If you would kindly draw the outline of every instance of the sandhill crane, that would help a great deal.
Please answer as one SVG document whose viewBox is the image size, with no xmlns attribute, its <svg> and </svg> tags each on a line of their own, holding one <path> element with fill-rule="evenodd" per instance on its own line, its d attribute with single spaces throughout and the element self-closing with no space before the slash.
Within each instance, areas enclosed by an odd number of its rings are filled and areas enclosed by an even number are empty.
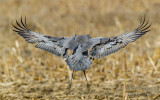
<svg viewBox="0 0 160 100">
<path fill-rule="evenodd" d="M 24 22 L 22 16 L 19 24 L 17 20 L 16 19 L 17 26 L 13 25 L 13 27 L 16 29 L 12 30 L 16 32 L 20 35 L 28 42 L 36 45 L 34 46 L 37 48 L 39 48 L 45 50 L 57 56 L 61 56 L 66 59 L 67 60 L 65 60 L 70 69 L 72 69 L 73 70 L 72 75 L 70 82 L 68 86 L 68 89 L 72 88 L 71 87 L 73 75 L 75 71 L 83 71 L 85 78 L 87 82 L 87 87 L 89 87 L 89 86 L 85 72 L 85 70 L 86 70 L 91 67 L 92 62 L 94 59 L 94 58 L 98 59 L 99 58 L 104 57 L 116 52 L 127 45 L 127 44 L 135 41 L 140 37 L 146 33 L 150 31 L 149 28 L 151 25 L 148 19 L 147 23 L 145 17 L 143 18 L 140 24 L 136 29 L 131 32 L 125 33 L 121 35 L 113 37 L 103 38 L 104 37 L 91 38 L 91 36 L 89 35 L 76 35 L 72 37 L 53 37 L 49 36 L 39 33 L 33 31 L 29 29 L 26 23 L 26 16 Z M 68 55 L 68 50 L 72 50 L 74 54 Z M 88 51 L 91 47 L 91 51 L 90 52 Z"/>
</svg>

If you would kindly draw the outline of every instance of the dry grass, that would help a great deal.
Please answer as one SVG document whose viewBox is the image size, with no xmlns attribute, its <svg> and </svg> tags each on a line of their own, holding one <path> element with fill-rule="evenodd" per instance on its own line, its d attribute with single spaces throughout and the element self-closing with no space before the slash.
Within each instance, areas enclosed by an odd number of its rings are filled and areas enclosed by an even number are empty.
<svg viewBox="0 0 160 100">
<path fill-rule="evenodd" d="M 69 100 L 74 99 L 114 99 L 118 100 L 121 99 L 125 100 L 134 99 L 156 99 L 160 98 L 160 45 L 160 27 L 159 29 L 160 21 L 160 0 L 92 0 L 40 0 L 42 1 L 34 0 L 0 0 L 0 73 L 0 100 L 42 100 L 65 99 Z M 129 45 L 125 48 L 114 54 L 102 59 L 96 60 L 92 66 L 87 72 L 88 79 L 91 86 L 91 90 L 87 91 L 85 79 L 82 72 L 76 72 L 73 82 L 73 86 L 69 93 L 66 89 L 69 82 L 70 73 L 64 61 L 60 58 L 41 50 L 34 48 L 34 46 L 25 42 L 22 38 L 12 31 L 11 23 L 15 23 L 15 19 L 20 19 L 20 15 L 27 16 L 28 23 L 31 29 L 35 31 L 54 36 L 66 36 L 70 37 L 76 34 L 89 34 L 93 37 L 101 36 L 105 37 L 114 36 L 124 33 L 126 30 L 129 31 L 133 30 L 139 23 L 139 17 L 145 15 L 149 17 L 152 22 L 152 31 L 141 38 L 134 43 Z"/>
</svg>

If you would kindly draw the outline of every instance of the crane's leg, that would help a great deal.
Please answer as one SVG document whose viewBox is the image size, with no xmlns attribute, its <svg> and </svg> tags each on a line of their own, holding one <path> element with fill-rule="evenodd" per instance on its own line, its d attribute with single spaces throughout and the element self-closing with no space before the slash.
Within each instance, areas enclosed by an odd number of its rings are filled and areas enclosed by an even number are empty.
<svg viewBox="0 0 160 100">
<path fill-rule="evenodd" d="M 70 89 L 72 84 L 73 74 L 74 74 L 74 70 L 73 70 L 70 82 L 67 88 L 68 89 Z"/>
<path fill-rule="evenodd" d="M 85 71 L 84 69 L 83 73 L 84 71 L 84 75 L 87 82 L 87 88 L 90 88 L 90 84 L 89 86 L 88 82 Z"/>
</svg>

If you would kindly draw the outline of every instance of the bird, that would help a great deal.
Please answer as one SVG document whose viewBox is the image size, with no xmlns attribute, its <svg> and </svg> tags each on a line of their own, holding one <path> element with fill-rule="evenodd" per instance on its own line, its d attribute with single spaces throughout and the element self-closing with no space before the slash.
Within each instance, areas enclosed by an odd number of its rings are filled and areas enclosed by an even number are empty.
<svg viewBox="0 0 160 100">
<path fill-rule="evenodd" d="M 21 36 L 29 43 L 35 44 L 34 46 L 37 48 L 47 51 L 57 56 L 59 56 L 63 58 L 71 70 L 73 71 L 71 77 L 70 81 L 67 88 L 70 89 L 72 85 L 72 81 L 74 74 L 75 71 L 83 71 L 85 78 L 87 82 L 87 86 L 89 89 L 90 85 L 88 82 L 85 71 L 89 69 L 91 66 L 93 61 L 96 59 L 102 58 L 114 53 L 118 51 L 122 48 L 123 48 L 128 45 L 127 44 L 131 43 L 135 41 L 139 38 L 145 34 L 150 31 L 151 24 L 148 18 L 148 20 L 147 21 L 145 17 L 141 19 L 139 26 L 132 31 L 130 32 L 126 32 L 120 35 L 112 37 L 99 37 L 93 38 L 89 35 L 75 35 L 72 37 L 56 37 L 45 35 L 41 33 L 32 31 L 27 25 L 26 18 L 21 17 L 20 21 L 18 22 L 16 19 L 16 25 L 12 24 L 13 26 L 13 31 L 17 33 Z M 73 53 L 69 55 L 68 52 L 69 50 L 73 52 Z M 91 49 L 90 51 L 88 50 Z"/>
</svg>

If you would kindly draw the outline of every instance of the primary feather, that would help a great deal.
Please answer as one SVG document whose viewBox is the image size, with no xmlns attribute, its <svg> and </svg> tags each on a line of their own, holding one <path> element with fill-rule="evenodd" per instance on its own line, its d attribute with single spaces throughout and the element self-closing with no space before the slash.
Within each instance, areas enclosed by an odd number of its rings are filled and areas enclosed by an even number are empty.
<svg viewBox="0 0 160 100">
<path fill-rule="evenodd" d="M 152 25 L 148 23 L 150 22 L 148 20 L 145 24 L 145 17 L 141 23 L 138 28 L 137 27 L 134 31 L 127 33 L 125 33 L 121 35 L 115 37 L 105 38 L 94 38 L 95 41 L 98 41 L 94 46 L 90 52 L 90 55 L 97 58 L 104 57 L 111 54 L 116 52 L 127 45 L 127 44 L 135 41 L 140 37 L 146 33 L 150 31 L 149 28 Z"/>
<path fill-rule="evenodd" d="M 67 44 L 71 39 L 72 38 L 64 37 L 53 37 L 49 36 L 39 33 L 33 31 L 28 28 L 26 24 L 26 17 L 25 20 L 25 25 L 23 22 L 21 17 L 21 24 L 19 24 L 16 20 L 17 26 L 18 24 L 17 28 L 14 24 L 13 27 L 16 29 L 12 30 L 16 32 L 20 35 L 28 42 L 33 44 L 36 43 L 35 47 L 45 50 L 58 56 L 64 55 L 68 53 L 67 52 L 65 49 L 67 49 Z"/>
</svg>

